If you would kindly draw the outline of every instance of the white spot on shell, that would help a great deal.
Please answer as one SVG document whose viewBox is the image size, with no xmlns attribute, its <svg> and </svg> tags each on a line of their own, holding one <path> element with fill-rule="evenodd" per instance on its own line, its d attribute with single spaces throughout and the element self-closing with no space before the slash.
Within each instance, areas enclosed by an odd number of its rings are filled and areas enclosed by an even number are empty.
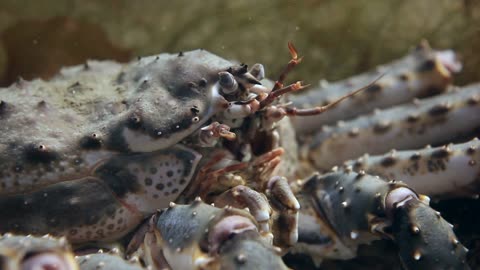
<svg viewBox="0 0 480 270">
<path fill-rule="evenodd" d="M 420 250 L 419 252 L 418 250 L 414 252 L 413 257 L 414 259 L 418 261 L 419 259 L 420 261 L 422 254 L 421 256 Z"/>
</svg>

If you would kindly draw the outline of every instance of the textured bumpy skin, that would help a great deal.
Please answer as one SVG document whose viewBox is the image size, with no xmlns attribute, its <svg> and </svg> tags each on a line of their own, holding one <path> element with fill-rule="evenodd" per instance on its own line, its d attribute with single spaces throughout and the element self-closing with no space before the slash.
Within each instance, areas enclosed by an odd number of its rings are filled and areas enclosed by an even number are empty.
<svg viewBox="0 0 480 270">
<path fill-rule="evenodd" d="M 140 264 L 138 260 L 130 260 L 128 261 L 116 254 L 106 253 L 97 253 L 95 254 L 91 254 L 80 256 L 78 256 L 75 258 L 81 270 L 134 270 L 145 270 Z"/>
<path fill-rule="evenodd" d="M 31 82 L 21 81 L 8 88 L 0 89 L 0 172 L 0 194 L 12 193 L 34 189 L 40 186 L 79 178 L 116 152 L 148 152 L 166 148 L 181 140 L 198 128 L 211 116 L 215 109 L 214 99 L 218 78 L 218 72 L 227 68 L 231 63 L 205 51 L 199 50 L 178 55 L 164 54 L 143 58 L 130 64 L 122 65 L 111 62 L 89 62 L 84 66 L 78 66 L 62 70 L 61 74 L 48 82 L 37 80 Z"/>
<path fill-rule="evenodd" d="M 363 154 L 381 154 L 393 149 L 401 150 L 419 148 L 429 144 L 440 144 L 450 141 L 453 134 L 459 136 L 472 134 L 480 125 L 480 84 L 473 84 L 440 96 L 421 100 L 417 100 L 410 104 L 402 105 L 385 110 L 377 111 L 370 115 L 363 116 L 344 122 L 339 123 L 335 126 L 327 126 L 317 133 L 310 144 L 306 146 L 309 150 L 308 157 L 315 165 L 317 169 L 327 170 L 336 165 L 340 165 L 343 161 L 358 157 Z"/>
<path fill-rule="evenodd" d="M 452 73 L 460 71 L 461 65 L 456 59 L 455 54 L 451 51 L 434 51 L 427 44 L 423 43 L 405 57 L 389 64 L 380 66 L 374 71 L 331 84 L 325 83 L 318 88 L 312 89 L 306 94 L 291 97 L 293 105 L 306 108 L 325 105 L 354 90 L 369 84 L 383 74 L 384 76 L 364 91 L 346 100 L 322 114 L 312 116 L 292 118 L 296 131 L 300 134 L 316 131 L 325 125 L 332 124 L 340 120 L 349 119 L 358 115 L 367 113 L 377 109 L 385 108 L 410 101 L 414 98 L 423 98 L 444 92 L 452 79 Z"/>
<path fill-rule="evenodd" d="M 477 198 L 480 193 L 480 142 L 477 138 L 468 142 L 460 144 L 450 144 L 445 146 L 432 148 L 430 147 L 418 150 L 402 151 L 395 151 L 379 156 L 365 156 L 358 159 L 346 162 L 343 168 L 350 168 L 356 171 L 364 171 L 371 174 L 378 175 L 386 179 L 391 180 L 403 181 L 416 191 L 422 194 L 427 194 L 432 197 L 440 198 L 451 197 L 468 197 Z"/>
<path fill-rule="evenodd" d="M 140 254 L 144 254 L 144 260 L 154 269 L 161 269 L 168 266 L 172 269 L 287 269 L 276 249 L 265 241 L 257 230 L 257 224 L 249 213 L 243 210 L 228 208 L 216 208 L 197 200 L 190 205 L 173 205 L 160 213 L 154 218 L 153 227 L 144 235 L 144 242 L 140 249 Z"/>
<path fill-rule="evenodd" d="M 439 214 L 429 215 L 436 212 L 422 201 L 425 197 L 419 196 L 404 184 L 397 182 L 387 182 L 381 178 L 363 173 L 345 172 L 335 172 L 321 176 L 317 174 L 306 180 L 299 197 L 303 210 L 299 223 L 299 241 L 293 251 L 311 255 L 317 263 L 324 257 L 345 259 L 355 257 L 357 250 L 361 244 L 368 244 L 375 240 L 392 238 L 399 246 L 402 259 L 412 249 L 423 251 L 430 250 L 430 254 L 436 254 L 432 251 L 438 250 L 440 254 L 450 253 L 453 249 L 454 254 L 444 257 L 435 257 L 435 263 L 429 261 L 423 264 L 424 268 L 414 266 L 407 269 L 438 269 L 425 266 L 452 265 L 463 265 L 466 253 L 461 244 L 455 241 L 453 230 Z M 407 223 L 414 223 L 425 228 L 429 225 L 435 227 L 430 230 L 439 234 L 432 236 L 426 232 L 423 237 L 429 244 L 414 239 L 416 233 L 406 234 L 403 227 Z M 409 238 L 416 241 L 411 247 Z M 454 241 L 460 250 L 452 247 Z M 450 241 L 451 245 L 446 246 L 444 241 Z M 391 229 L 398 230 L 391 235 Z"/>
<path fill-rule="evenodd" d="M 13 236 L 9 234 L 6 234 L 0 237 L 0 269 L 11 270 L 49 269 L 64 270 L 79 270 L 74 259 L 72 251 L 64 238 L 56 239 L 58 238 L 46 237 L 39 238 L 28 236 Z"/>
<path fill-rule="evenodd" d="M 188 183 L 193 173 L 199 158 L 191 150 L 178 146 L 168 150 L 141 154 L 117 155 L 98 167 L 88 176 L 47 186 L 40 190 L 25 193 L 2 195 L 0 199 L 0 215 L 3 220 L 0 224 L 0 231 L 5 232 L 44 234 L 51 233 L 67 236 L 71 242 L 79 242 L 114 239 L 124 235 L 140 223 L 145 216 L 154 212 L 159 207 L 166 207 L 170 201 L 174 200 Z"/>
<path fill-rule="evenodd" d="M 399 256 L 405 268 L 410 270 L 435 269 L 470 269 L 465 260 L 467 251 L 459 242 L 453 232 L 450 225 L 435 211 L 423 202 L 416 200 L 410 200 L 395 209 L 392 230 L 392 234 L 399 248 Z"/>
<path fill-rule="evenodd" d="M 124 65 L 111 62 L 89 62 L 82 66 L 67 68 L 51 81 L 36 80 L 31 82 L 20 81 L 8 88 L 0 89 L 0 209 L 0 215 L 5 221 L 0 224 L 0 232 L 66 235 L 71 242 L 114 240 L 126 234 L 157 209 L 167 207 L 169 202 L 176 200 L 193 179 L 202 156 L 200 148 L 228 147 L 218 142 L 223 139 L 232 141 L 237 137 L 223 121 L 236 124 L 233 128 L 242 129 L 264 112 L 255 115 L 258 110 L 267 109 L 278 96 L 268 94 L 272 91 L 259 82 L 264 73 L 262 65 L 256 64 L 249 71 L 247 65 L 237 65 L 203 50 L 175 54 L 163 54 L 143 58 Z M 247 150 L 241 154 L 239 149 L 249 147 L 250 137 L 232 143 L 230 150 L 235 154 L 252 156 Z M 251 161 L 236 156 L 232 162 Z M 220 174 L 226 174 L 229 169 L 218 168 Z M 275 118 L 268 123 L 270 128 L 279 119 Z M 202 160 L 203 164 L 209 164 L 208 156 Z M 260 155 L 272 149 L 253 153 Z M 191 185 L 196 187 L 203 183 L 197 182 Z M 186 200 L 194 199 L 195 194 Z"/>
</svg>

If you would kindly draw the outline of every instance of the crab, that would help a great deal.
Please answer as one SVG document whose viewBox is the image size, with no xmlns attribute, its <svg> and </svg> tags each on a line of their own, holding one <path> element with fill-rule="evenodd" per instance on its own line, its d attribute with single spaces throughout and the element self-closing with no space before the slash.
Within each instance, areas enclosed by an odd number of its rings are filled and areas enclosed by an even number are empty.
<svg viewBox="0 0 480 270">
<path fill-rule="evenodd" d="M 301 60 L 290 43 L 291 60 L 272 87 L 265 86 L 263 65 L 256 64 L 251 67 L 230 62 L 203 50 L 145 57 L 124 65 L 111 62 L 88 62 L 84 65 L 65 69 L 51 81 L 36 80 L 31 82 L 20 80 L 9 88 L 0 89 L 0 131 L 0 167 L 0 232 L 41 235 L 47 233 L 64 236 L 75 245 L 91 242 L 108 242 L 124 238 L 146 220 L 152 220 L 138 230 L 139 253 L 153 266 L 162 255 L 168 264 L 177 265 L 178 259 L 161 232 L 164 225 L 177 219 L 186 222 L 190 220 L 184 212 L 167 210 L 157 214 L 157 209 L 172 208 L 172 202 L 194 205 L 196 195 L 218 207 L 248 208 L 253 218 L 247 227 L 269 239 L 257 247 L 275 251 L 272 245 L 281 247 L 281 252 L 301 252 L 313 257 L 317 264 L 323 258 L 349 259 L 355 257 L 359 246 L 381 238 L 398 245 L 401 262 L 407 269 L 422 269 L 426 267 L 464 267 L 465 251 L 444 219 L 429 207 L 427 198 L 405 184 L 385 181 L 391 178 L 407 181 L 411 175 L 397 175 L 385 169 L 401 165 L 395 155 L 408 156 L 399 152 L 380 159 L 381 169 L 370 171 L 368 156 L 361 162 L 322 176 L 314 171 L 325 173 L 332 167 L 366 152 L 380 154 L 395 146 L 398 138 L 398 149 L 413 149 L 427 143 L 438 144 L 450 139 L 450 135 L 442 135 L 437 142 L 431 133 L 432 128 L 447 131 L 446 126 L 451 124 L 455 127 L 454 136 L 469 136 L 473 125 L 459 124 L 458 117 L 472 116 L 471 121 L 478 123 L 478 114 L 471 114 L 478 106 L 478 88 L 468 91 L 449 90 L 452 74 L 461 68 L 452 51 L 434 51 L 424 44 L 403 60 L 369 74 L 331 86 L 341 94 L 333 97 L 326 91 L 313 91 L 293 97 L 291 103 L 283 97 L 307 87 L 300 82 L 284 86 L 285 77 Z M 379 111 L 363 118 L 341 122 L 335 127 L 325 126 L 341 117 L 354 117 L 376 107 L 387 107 L 416 98 L 410 107 L 393 108 L 390 114 Z M 207 252 L 217 265 L 232 255 L 217 248 Z M 198 231 L 190 247 L 197 250 L 208 233 Z M 423 226 L 432 226 L 436 236 L 424 235 Z M 412 225 L 423 228 L 417 233 L 408 234 Z M 448 254 L 437 260 L 430 258 L 432 253 Z M 453 180 L 442 169 L 436 171 L 445 176 L 447 182 Z M 252 238 L 247 238 L 233 244 L 242 246 Z M 446 241 L 454 242 L 454 248 L 445 248 Z M 346 215 L 353 205 L 357 215 Z M 447 98 L 429 97 L 446 92 Z M 450 150 L 440 157 L 450 160 Z M 453 112 L 462 111 L 456 118 L 450 119 Z M 348 212 L 336 214 L 338 206 Z M 409 134 L 419 135 L 415 140 L 408 139 Z M 201 216 L 204 227 L 210 224 Z M 407 119 L 408 126 L 402 125 L 402 119 Z M 314 119 L 308 125 L 301 121 Z M 257 235 L 252 242 L 260 243 Z M 478 156 L 470 158 L 476 164 Z M 381 179 L 368 174 L 380 174 Z M 431 180 L 432 173 L 423 177 Z M 375 144 L 381 138 L 385 143 Z M 365 187 L 369 192 L 360 192 Z"/>
</svg>

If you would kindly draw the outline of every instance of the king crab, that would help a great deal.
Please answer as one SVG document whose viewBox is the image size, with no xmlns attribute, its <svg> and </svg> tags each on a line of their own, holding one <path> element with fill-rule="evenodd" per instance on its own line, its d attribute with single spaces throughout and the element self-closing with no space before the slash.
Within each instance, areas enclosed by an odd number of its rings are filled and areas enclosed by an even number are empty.
<svg viewBox="0 0 480 270">
<path fill-rule="evenodd" d="M 236 65 L 203 51 L 148 57 L 124 66 L 113 63 L 95 63 L 64 70 L 61 76 L 52 81 L 53 87 L 42 81 L 20 82 L 1 92 L 0 117 L 6 135 L 1 142 L 0 159 L 2 163 L 0 213 L 5 222 L 0 225 L 1 232 L 64 235 L 77 246 L 86 242 L 117 240 L 136 229 L 127 253 L 150 267 L 185 267 L 184 260 L 198 262 L 187 266 L 196 269 L 212 269 L 225 265 L 235 268 L 247 267 L 244 247 L 252 247 L 248 256 L 259 260 L 254 251 L 270 255 L 272 265 L 284 265 L 276 258 L 288 251 L 309 255 L 319 265 L 323 258 L 350 259 L 355 257 L 360 246 L 382 239 L 395 243 L 403 267 L 410 269 L 441 268 L 464 269 L 466 251 L 457 239 L 448 223 L 428 205 L 429 199 L 421 193 L 441 199 L 445 196 L 468 196 L 478 198 L 478 142 L 408 152 L 396 151 L 380 157 L 365 156 L 357 161 L 343 162 L 366 152 L 380 154 L 395 146 L 399 149 L 414 149 L 429 143 L 437 145 L 448 141 L 467 139 L 478 122 L 479 87 L 475 85 L 459 90 L 450 90 L 451 77 L 460 67 L 451 51 L 434 51 L 423 44 L 406 58 L 372 73 L 330 86 L 334 94 L 325 90 L 292 97 L 293 106 L 282 97 L 305 88 L 301 81 L 284 87 L 285 76 L 301 61 L 293 46 L 289 44 L 292 59 L 272 88 L 262 86 L 264 71 L 262 65 Z M 198 215 L 205 230 L 195 231 L 195 241 L 185 251 L 183 245 L 172 248 L 173 238 L 164 239 L 172 227 L 189 221 L 188 215 Z M 105 88 L 108 99 L 100 102 L 103 92 L 91 92 L 91 85 L 70 82 L 86 78 Z M 374 108 L 385 108 L 414 99 L 413 105 L 403 105 L 351 120 L 338 121 L 366 113 Z M 210 225 L 208 213 L 221 212 L 220 206 L 235 212 Z M 438 176 L 453 188 L 436 188 L 428 182 Z M 36 90 L 38 85 L 52 89 L 68 86 L 65 93 Z M 192 212 L 191 208 L 199 204 L 210 210 Z M 454 174 L 464 173 L 464 181 L 455 181 Z M 71 122 L 85 124 L 80 131 Z M 296 133 L 292 133 L 289 118 L 293 120 Z M 238 214 L 241 208 L 248 208 L 250 213 Z M 34 106 L 36 115 L 24 110 Z M 166 211 L 155 214 L 156 209 L 169 207 Z M 205 253 L 200 258 L 191 248 Z M 457 119 L 470 119 L 466 125 Z M 201 199 L 216 206 L 205 206 Z M 35 123 L 27 129 L 23 123 Z M 177 206 L 173 201 L 191 206 Z M 327 125 L 338 120 L 336 127 Z M 18 99 L 28 105 L 17 105 Z"/>
</svg>

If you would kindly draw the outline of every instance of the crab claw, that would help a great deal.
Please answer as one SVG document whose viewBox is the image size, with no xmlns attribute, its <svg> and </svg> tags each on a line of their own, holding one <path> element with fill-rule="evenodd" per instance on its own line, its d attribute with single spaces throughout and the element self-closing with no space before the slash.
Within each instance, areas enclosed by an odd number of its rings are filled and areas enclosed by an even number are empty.
<svg viewBox="0 0 480 270">
<path fill-rule="evenodd" d="M 349 259 L 355 257 L 359 246 L 363 244 L 370 244 L 375 240 L 390 239 L 398 246 L 400 258 L 407 269 L 468 269 L 465 260 L 466 251 L 456 238 L 450 226 L 441 216 L 428 206 L 424 196 L 419 195 L 403 183 L 397 182 L 388 182 L 378 177 L 369 175 L 362 172 L 357 173 L 347 172 L 336 172 L 323 175 L 315 174 L 306 181 L 298 197 L 303 209 L 299 222 L 299 243 L 292 251 L 310 254 L 318 262 L 320 258 Z"/>
<path fill-rule="evenodd" d="M 191 205 L 178 205 L 172 204 L 169 208 L 159 212 L 148 222 L 149 229 L 142 230 L 140 237 L 145 240 L 135 253 L 142 257 L 143 261 L 147 262 L 147 266 L 153 269 L 226 269 L 288 269 L 283 262 L 277 248 L 271 245 L 258 230 L 258 225 L 255 220 L 247 211 L 229 207 L 219 208 L 203 203 L 200 199 L 196 199 Z"/>
<path fill-rule="evenodd" d="M 425 203 L 415 198 L 410 198 L 398 203 L 394 210 L 394 215 L 392 233 L 399 250 L 399 255 L 405 269 L 470 269 L 466 263 L 465 258 L 468 250 L 459 242 L 452 230 L 451 225 L 441 217 L 439 212 L 435 211 Z"/>
<path fill-rule="evenodd" d="M 21 236 L 12 236 L 7 234 L 0 237 L 0 269 L 11 269 L 34 270 L 44 269 L 47 270 L 53 269 L 58 270 L 78 270 L 78 266 L 75 261 L 70 247 L 64 238 L 57 239 L 49 236 L 43 237 Z"/>
</svg>

